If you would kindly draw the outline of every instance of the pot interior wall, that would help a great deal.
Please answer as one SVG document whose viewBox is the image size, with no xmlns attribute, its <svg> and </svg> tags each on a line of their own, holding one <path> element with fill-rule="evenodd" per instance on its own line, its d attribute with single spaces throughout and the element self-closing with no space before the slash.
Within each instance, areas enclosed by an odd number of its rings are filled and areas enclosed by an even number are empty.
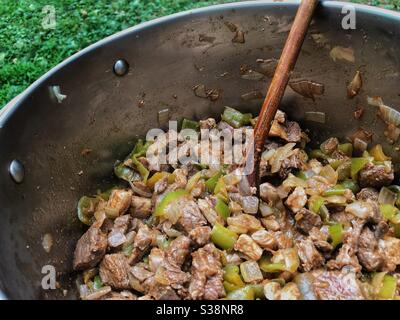
<svg viewBox="0 0 400 320">
<path fill-rule="evenodd" d="M 1 223 L 0 240 L 0 282 L 5 294 L 11 298 L 76 298 L 75 277 L 71 267 L 75 243 L 84 230 L 76 217 L 75 208 L 80 195 L 94 193 L 115 183 L 112 173 L 113 163 L 129 152 L 138 136 L 143 136 L 150 128 L 158 127 L 158 111 L 168 109 L 170 119 L 218 117 L 226 104 L 256 114 L 263 99 L 246 101 L 240 96 L 254 90 L 264 92 L 270 81 L 269 76 L 255 82 L 241 78 L 240 69 L 244 67 L 259 71 L 258 59 L 278 59 L 296 9 L 294 3 L 266 3 L 259 1 L 202 10 L 138 27 L 114 37 L 86 51 L 39 82 L 24 95 L 17 108 L 0 129 L 0 204 Z M 314 100 L 302 97 L 288 88 L 282 106 L 291 117 L 299 121 L 307 128 L 316 143 L 331 135 L 344 138 L 360 126 L 374 132 L 373 141 L 383 143 L 385 150 L 398 160 L 393 146 L 387 144 L 383 134 L 384 126 L 376 116 L 377 109 L 366 104 L 366 96 L 381 96 L 386 104 L 393 107 L 399 104 L 399 80 L 400 18 L 383 14 L 375 15 L 365 8 L 357 7 L 356 30 L 343 30 L 341 26 L 341 6 L 336 3 L 326 3 L 317 11 L 292 78 L 303 78 L 325 84 L 325 93 Z M 57 270 L 58 290 L 45 290 L 41 289 L 42 269 L 46 265 L 53 265 Z M 12 159 L 19 159 L 25 167 L 25 181 L 17 185 L 9 178 L 8 165 Z M 351 100 L 346 97 L 346 86 L 358 69 L 363 74 L 363 86 L 360 94 Z M 329 52 L 334 46 L 351 47 L 354 51 L 355 63 L 344 60 L 333 61 Z M 195 96 L 193 87 L 202 83 L 208 89 L 219 89 L 220 97 L 215 101 Z M 112 70 L 114 62 L 121 58 L 126 59 L 130 64 L 129 74 L 118 78 Z M 326 113 L 326 124 L 305 121 L 306 111 L 318 111 Z M 245 34 L 245 43 L 232 43 L 234 35 L 227 26 L 227 22 L 236 24 Z M 67 98 L 60 104 L 49 95 L 49 86 L 58 85 Z M 42 249 L 42 236 L 49 232 L 55 240 L 50 254 Z M 365 113 L 361 120 L 354 120 L 353 113 L 360 106 L 365 108 Z M 322 34 L 327 43 L 316 43 L 311 37 L 316 34 Z M 83 149 L 92 149 L 91 153 L 82 155 Z"/>
</svg>

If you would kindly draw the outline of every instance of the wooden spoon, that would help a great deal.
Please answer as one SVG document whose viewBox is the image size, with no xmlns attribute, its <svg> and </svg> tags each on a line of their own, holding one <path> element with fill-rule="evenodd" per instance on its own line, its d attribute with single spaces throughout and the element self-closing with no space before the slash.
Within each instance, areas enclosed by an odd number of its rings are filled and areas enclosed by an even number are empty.
<svg viewBox="0 0 400 320">
<path fill-rule="evenodd" d="M 259 171 L 259 164 L 264 143 L 267 136 L 271 128 L 272 123 L 283 96 L 291 74 L 296 62 L 315 9 L 319 0 L 302 0 L 299 7 L 284 47 L 276 69 L 264 101 L 255 127 L 254 136 L 254 168 L 248 178 L 250 185 L 254 186 L 258 185 Z"/>
</svg>

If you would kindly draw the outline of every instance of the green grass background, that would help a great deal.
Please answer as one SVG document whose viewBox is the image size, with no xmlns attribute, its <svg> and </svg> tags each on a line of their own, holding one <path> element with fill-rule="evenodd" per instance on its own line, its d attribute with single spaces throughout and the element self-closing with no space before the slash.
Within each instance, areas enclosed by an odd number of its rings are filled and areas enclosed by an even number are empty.
<svg viewBox="0 0 400 320">
<path fill-rule="evenodd" d="M 0 0 L 0 108 L 15 96 L 21 92 L 35 80 L 58 63 L 74 53 L 107 36 L 141 22 L 180 11 L 225 2 L 233 2 L 233 0 L 205 0 L 201 1 L 191 0 Z M 41 24 L 44 16 L 41 9 L 46 5 L 53 5 L 56 10 L 56 29 L 43 29 Z M 389 9 L 400 10 L 400 0 L 375 0 L 371 1 L 361 0 L 356 1 L 384 7 Z"/>
</svg>

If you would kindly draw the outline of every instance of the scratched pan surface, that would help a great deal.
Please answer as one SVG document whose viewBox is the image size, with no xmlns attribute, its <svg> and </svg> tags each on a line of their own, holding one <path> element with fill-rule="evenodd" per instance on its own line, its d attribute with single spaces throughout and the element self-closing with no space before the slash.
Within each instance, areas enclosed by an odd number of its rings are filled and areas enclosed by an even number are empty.
<svg viewBox="0 0 400 320">
<path fill-rule="evenodd" d="M 40 79 L 17 99 L 0 117 L 0 287 L 6 297 L 14 299 L 39 299 L 76 298 L 75 277 L 71 267 L 74 245 L 84 229 L 76 218 L 75 209 L 78 198 L 84 194 L 89 194 L 113 184 L 112 167 L 115 160 L 120 159 L 130 150 L 137 137 L 145 134 L 149 128 L 158 127 L 158 111 L 168 109 L 170 119 L 193 118 L 197 119 L 209 116 L 218 116 L 226 104 L 257 113 L 262 99 L 245 101 L 240 96 L 254 90 L 264 91 L 270 80 L 267 76 L 259 81 L 241 79 L 240 68 L 243 64 L 258 71 L 257 59 L 278 58 L 296 10 L 296 2 L 272 2 L 256 1 L 212 7 L 176 15 L 137 26 L 100 42 L 69 59 Z M 399 106 L 400 38 L 400 14 L 364 6 L 356 6 L 356 30 L 343 30 L 341 26 L 343 4 L 338 2 L 325 2 L 318 8 L 293 76 L 316 81 L 325 84 L 325 93 L 314 101 L 304 98 L 287 88 L 282 108 L 308 128 L 317 142 L 331 135 L 344 137 L 360 126 L 375 132 L 373 141 L 382 141 L 389 154 L 394 149 L 385 143 L 382 122 L 376 119 L 376 110 L 366 104 L 366 96 L 382 96 L 386 104 L 394 107 Z M 48 291 L 41 288 L 42 268 L 46 265 L 53 265 L 57 271 L 58 289 Z M 364 81 L 362 92 L 352 100 L 346 99 L 346 86 L 357 70 L 362 70 Z M 352 47 L 356 61 L 352 63 L 343 60 L 333 61 L 328 54 L 333 46 Z M 21 161 L 25 168 L 25 180 L 17 185 L 9 178 L 8 167 L 13 158 Z M 220 94 L 216 102 L 195 96 L 193 86 L 203 84 L 208 89 L 218 89 Z M 130 64 L 129 73 L 120 78 L 113 73 L 113 62 L 122 58 Z M 306 111 L 318 111 L 326 113 L 326 125 L 304 120 Z M 234 33 L 226 26 L 226 22 L 235 23 L 245 34 L 245 43 L 232 43 Z M 59 103 L 49 95 L 49 86 L 58 85 L 67 98 Z M 53 234 L 54 246 L 49 254 L 42 249 L 42 236 L 47 233 Z M 311 34 L 323 34 L 327 41 L 325 48 L 311 39 Z M 367 109 L 362 120 L 355 120 L 352 115 L 359 105 Z M 81 153 L 87 147 L 94 151 L 83 157 Z M 68 290 L 65 297 L 62 290 Z"/>
</svg>

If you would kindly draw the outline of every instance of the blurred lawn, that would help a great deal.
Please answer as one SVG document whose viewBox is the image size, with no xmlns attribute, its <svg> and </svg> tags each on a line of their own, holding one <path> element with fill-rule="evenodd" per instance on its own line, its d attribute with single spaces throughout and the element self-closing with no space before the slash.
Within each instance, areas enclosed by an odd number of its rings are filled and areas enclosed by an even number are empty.
<svg viewBox="0 0 400 320">
<path fill-rule="evenodd" d="M 144 21 L 176 12 L 217 3 L 230 2 L 235 0 L 205 0 L 201 1 L 191 0 L 37 0 L 0 0 L 0 108 L 13 97 L 22 91 L 36 79 L 57 64 L 69 56 L 87 46 L 111 34 Z M 56 12 L 56 28 L 45 30 L 42 26 L 42 21 L 45 15 L 41 9 L 46 5 L 54 5 Z M 400 0 L 385 0 L 377 1 L 355 0 L 355 2 L 362 2 L 393 9 L 400 10 Z"/>
</svg>

